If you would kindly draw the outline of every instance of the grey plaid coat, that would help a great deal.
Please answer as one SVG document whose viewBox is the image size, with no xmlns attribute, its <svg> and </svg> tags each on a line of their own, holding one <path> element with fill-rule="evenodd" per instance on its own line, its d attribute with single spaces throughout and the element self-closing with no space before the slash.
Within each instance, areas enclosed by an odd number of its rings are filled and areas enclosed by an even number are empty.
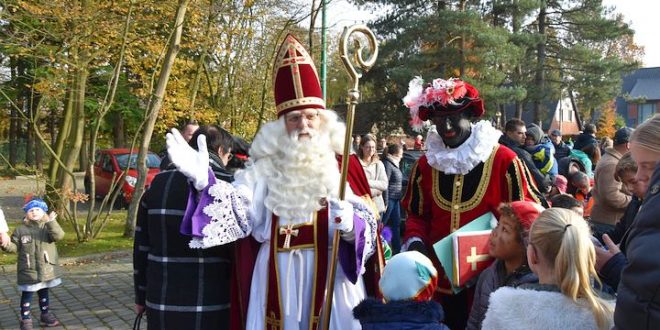
<svg viewBox="0 0 660 330">
<path fill-rule="evenodd" d="M 150 187 L 143 196 L 139 207 L 134 244 L 134 280 L 136 304 L 146 305 L 148 329 L 229 329 L 230 291 L 232 244 L 206 249 L 192 249 L 188 247 L 190 237 L 182 235 L 179 231 L 187 203 L 190 186 L 185 176 L 176 170 L 162 172 L 155 177 Z"/>
</svg>

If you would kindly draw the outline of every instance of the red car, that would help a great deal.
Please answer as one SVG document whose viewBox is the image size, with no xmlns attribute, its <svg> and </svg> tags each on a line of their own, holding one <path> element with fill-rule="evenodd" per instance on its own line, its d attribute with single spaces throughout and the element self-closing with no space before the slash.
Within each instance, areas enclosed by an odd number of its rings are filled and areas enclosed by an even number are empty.
<svg viewBox="0 0 660 330">
<path fill-rule="evenodd" d="M 137 179 L 138 175 L 136 165 L 139 150 L 119 149 L 110 149 L 100 150 L 96 152 L 96 161 L 93 167 L 93 173 L 95 180 L 95 196 L 101 198 L 112 192 L 110 190 L 114 174 L 115 180 L 119 178 L 125 169 L 128 169 L 123 181 L 117 184 L 118 188 L 121 189 L 120 194 L 117 200 L 120 205 L 127 205 L 130 203 Z M 149 186 L 155 175 L 159 173 L 159 168 L 161 160 L 159 156 L 150 151 L 147 156 L 146 162 L 148 169 L 146 184 L 145 187 Z M 86 173 L 85 180 L 85 189 L 88 194 L 90 191 L 90 184 L 91 182 L 89 173 Z"/>
</svg>

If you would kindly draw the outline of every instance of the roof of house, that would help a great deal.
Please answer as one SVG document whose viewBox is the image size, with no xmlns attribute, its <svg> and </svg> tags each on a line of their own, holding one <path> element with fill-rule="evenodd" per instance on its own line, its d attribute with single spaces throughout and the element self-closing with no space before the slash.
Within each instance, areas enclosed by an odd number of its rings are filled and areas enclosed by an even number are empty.
<svg viewBox="0 0 660 330">
<path fill-rule="evenodd" d="M 640 80 L 647 80 L 648 82 L 643 84 L 646 86 L 640 86 L 639 89 L 647 90 L 651 82 L 655 81 L 656 85 L 656 89 L 660 90 L 658 87 L 657 83 L 660 83 L 660 67 L 653 67 L 651 68 L 640 68 L 622 77 L 623 82 L 622 83 L 621 95 L 629 94 L 634 97 L 632 93 L 639 79 Z M 627 103 L 623 97 L 619 96 L 616 100 L 616 108 L 617 112 L 626 118 L 627 114 Z M 647 93 L 646 99 L 654 99 L 650 97 L 651 93 Z M 654 91 L 653 95 L 657 95 L 658 91 Z"/>
<path fill-rule="evenodd" d="M 644 98 L 647 100 L 660 100 L 660 75 L 659 77 L 650 79 L 648 78 L 638 79 L 629 93 L 631 97 L 636 98 Z"/>
</svg>

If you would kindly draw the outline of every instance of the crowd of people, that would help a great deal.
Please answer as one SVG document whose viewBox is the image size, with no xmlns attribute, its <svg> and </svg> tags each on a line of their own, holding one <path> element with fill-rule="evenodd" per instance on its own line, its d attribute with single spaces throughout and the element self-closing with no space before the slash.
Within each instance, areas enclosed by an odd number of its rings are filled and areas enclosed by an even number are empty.
<svg viewBox="0 0 660 330">
<path fill-rule="evenodd" d="M 167 134 L 167 160 L 140 201 L 134 247 L 135 312 L 146 313 L 149 329 L 317 329 L 327 322 L 332 329 L 660 329 L 660 258 L 654 253 L 660 246 L 660 114 L 633 128 L 622 127 L 603 144 L 596 139 L 596 127 L 588 123 L 580 134 L 567 140 L 558 129 L 543 130 L 539 125 L 512 118 L 500 130 L 483 118 L 486 108 L 477 88 L 459 79 L 412 80 L 402 102 L 410 110 L 412 129 L 428 131 L 426 137 L 416 136 L 412 148 L 424 151 L 412 167 L 404 192 L 400 164 L 406 146 L 399 141 L 371 135 L 353 136 L 351 154 L 342 155 L 346 129 L 336 113 L 326 108 L 314 63 L 304 47 L 290 34 L 278 49 L 273 75 L 277 119 L 263 125 L 251 144 L 216 126 L 189 122 Z M 3 250 L 19 252 L 18 285 L 21 290 L 21 329 L 31 329 L 30 302 L 33 292 L 39 292 L 42 325 L 53 326 L 59 322 L 48 310 L 48 289 L 60 283 L 59 275 L 45 267 L 56 263 L 57 253 L 53 243 L 64 235 L 42 200 L 34 200 L 25 205 L 26 221 L 9 237 L 4 219 L 0 216 L 0 237 Z M 465 230 L 488 214 L 493 214 L 486 246 L 492 263 L 460 287 L 449 276 L 451 265 L 442 264 L 436 248 L 443 239 Z M 342 159 L 347 163 L 346 187 L 340 184 Z M 47 256 L 45 260 L 28 255 L 36 249 Z M 331 247 L 337 234 L 337 256 Z"/>
</svg>

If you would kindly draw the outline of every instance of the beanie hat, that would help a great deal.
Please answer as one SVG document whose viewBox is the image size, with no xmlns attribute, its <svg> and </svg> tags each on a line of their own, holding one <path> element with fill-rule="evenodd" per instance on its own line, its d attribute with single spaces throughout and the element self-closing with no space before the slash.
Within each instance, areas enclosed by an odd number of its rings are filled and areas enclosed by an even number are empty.
<svg viewBox="0 0 660 330">
<path fill-rule="evenodd" d="M 565 176 L 558 174 L 555 178 L 554 182 L 554 186 L 558 189 L 560 193 L 565 194 L 567 189 L 568 182 Z"/>
<path fill-rule="evenodd" d="M 529 241 L 529 232 L 533 223 L 544 209 L 541 205 L 533 202 L 523 201 L 515 201 L 513 202 L 500 204 L 499 209 L 501 213 L 504 209 L 508 209 L 512 212 L 515 219 L 521 226 L 520 238 L 524 246 L 527 246 Z"/>
<path fill-rule="evenodd" d="M 538 125 L 534 124 L 529 124 L 527 127 L 527 133 L 526 131 L 527 136 L 529 136 L 533 138 L 534 142 L 535 145 L 540 143 L 540 141 L 543 135 L 543 131 L 542 130 Z"/>
<path fill-rule="evenodd" d="M 416 251 L 406 251 L 393 256 L 387 263 L 380 280 L 379 285 L 384 298 L 388 301 L 427 301 L 431 299 L 437 286 L 438 274 L 430 259 Z"/>
<path fill-rule="evenodd" d="M 515 201 L 509 204 L 514 214 L 524 230 L 529 230 L 532 224 L 544 209 L 541 205 L 533 202 L 523 201 Z"/>
<path fill-rule="evenodd" d="M 553 129 L 550 133 L 550 135 L 555 136 L 562 136 L 562 135 L 561 131 L 557 129 Z"/>
<path fill-rule="evenodd" d="M 483 101 L 479 96 L 478 90 L 468 83 L 456 78 L 451 78 L 447 80 L 438 78 L 425 86 L 422 77 L 417 77 L 409 82 L 409 89 L 407 94 L 403 99 L 404 105 L 410 109 L 411 121 L 411 125 L 413 129 L 419 131 L 423 126 L 423 122 L 430 119 L 433 113 L 444 115 L 450 115 L 461 112 L 466 111 L 470 112 L 473 117 L 481 117 L 485 112 Z"/>
<path fill-rule="evenodd" d="M 626 127 L 622 127 L 616 131 L 614 136 L 613 143 L 614 145 L 618 145 L 630 142 L 630 138 L 634 130 L 632 128 Z"/>
<path fill-rule="evenodd" d="M 48 207 L 46 203 L 46 202 L 39 198 L 34 198 L 28 202 L 23 206 L 23 210 L 27 213 L 30 209 L 35 208 L 39 208 L 43 210 L 44 212 L 48 212 Z"/>
</svg>

